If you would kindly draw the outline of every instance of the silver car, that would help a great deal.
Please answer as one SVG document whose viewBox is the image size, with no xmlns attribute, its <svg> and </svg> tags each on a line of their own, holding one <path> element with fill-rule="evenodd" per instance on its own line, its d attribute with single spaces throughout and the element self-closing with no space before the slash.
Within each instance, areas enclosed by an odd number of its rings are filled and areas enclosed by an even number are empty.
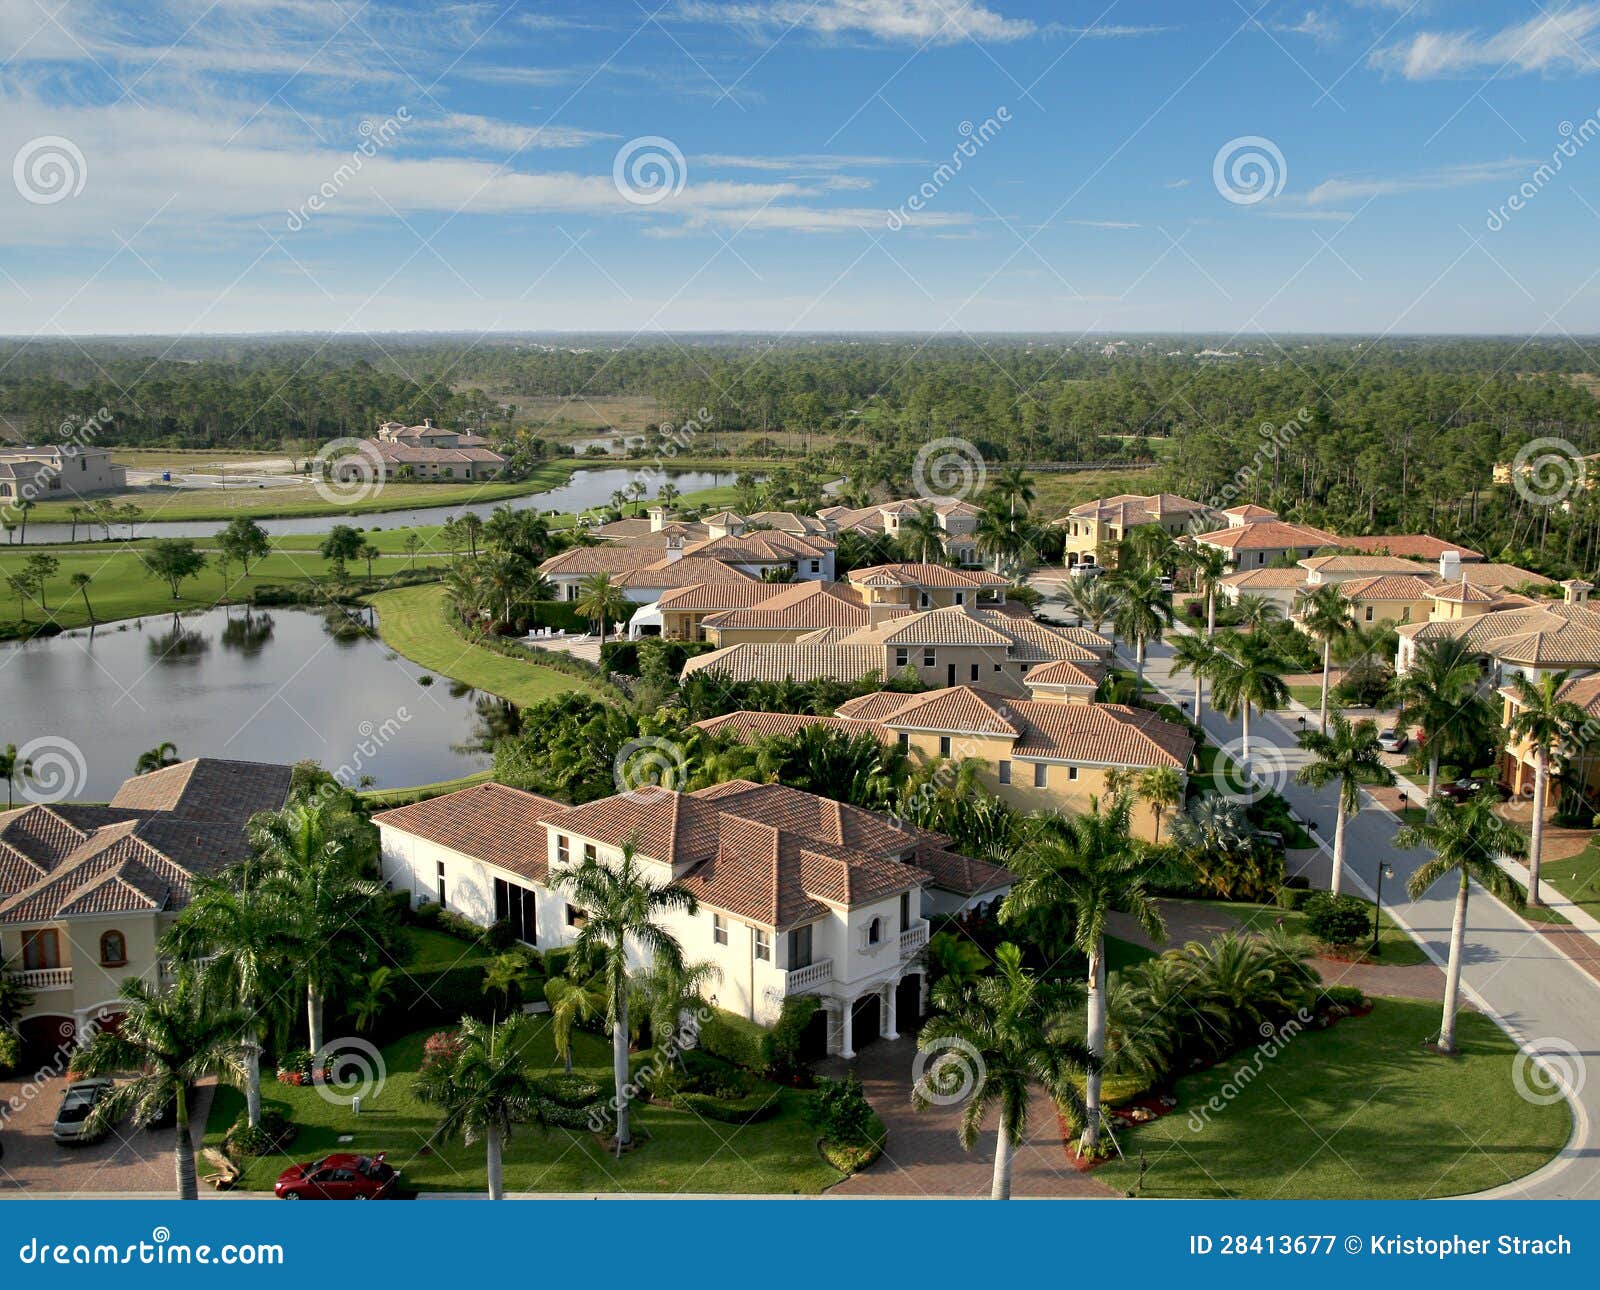
<svg viewBox="0 0 1600 1290">
<path fill-rule="evenodd" d="M 108 1133 L 109 1126 L 103 1126 L 93 1133 L 87 1132 L 87 1122 L 95 1108 L 114 1086 L 113 1081 L 104 1077 L 75 1081 L 66 1088 L 53 1128 L 53 1138 L 58 1144 L 71 1145 L 87 1144 L 100 1140 Z"/>
<path fill-rule="evenodd" d="M 1377 737 L 1377 742 L 1380 749 L 1386 753 L 1395 754 L 1403 753 L 1409 744 L 1409 736 L 1401 730 L 1390 728 L 1380 732 Z"/>
</svg>

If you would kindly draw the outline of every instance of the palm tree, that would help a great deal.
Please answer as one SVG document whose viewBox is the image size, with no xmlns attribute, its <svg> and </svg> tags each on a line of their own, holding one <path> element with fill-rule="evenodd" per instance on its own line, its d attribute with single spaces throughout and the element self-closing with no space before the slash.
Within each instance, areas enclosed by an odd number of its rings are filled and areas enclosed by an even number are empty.
<svg viewBox="0 0 1600 1290">
<path fill-rule="evenodd" d="M 70 522 L 69 543 L 75 543 L 76 537 L 76 526 L 82 520 L 86 510 L 85 506 L 73 504 L 66 508 Z"/>
<path fill-rule="evenodd" d="M 675 883 L 658 886 L 640 869 L 632 843 L 628 843 L 614 869 L 592 858 L 555 875 L 557 884 L 568 890 L 585 918 L 574 943 L 574 962 L 604 974 L 608 1018 L 613 1034 L 613 1066 L 617 1123 L 616 1145 L 618 1154 L 631 1142 L 628 1109 L 628 945 L 630 941 L 655 963 L 669 963 L 682 970 L 682 948 L 675 936 L 656 921 L 667 912 L 697 913 L 698 905 L 692 891 Z"/>
<path fill-rule="evenodd" d="M 1263 595 L 1245 593 L 1238 596 L 1234 604 L 1239 616 L 1239 625 L 1257 633 L 1270 623 L 1281 617 L 1281 612 L 1276 604 Z"/>
<path fill-rule="evenodd" d="M 1228 554 L 1218 548 L 1199 543 L 1192 543 L 1186 548 L 1183 560 L 1190 570 L 1194 589 L 1204 596 L 1206 609 L 1206 633 L 1209 637 L 1215 634 L 1215 613 L 1216 599 L 1228 571 Z"/>
<path fill-rule="evenodd" d="M 1000 907 L 1001 923 L 1033 918 L 1071 927 L 1071 944 L 1088 958 L 1087 1049 L 1094 1061 L 1086 1080 L 1084 1129 L 1080 1149 L 1091 1157 L 1100 1151 L 1100 1065 L 1105 1049 L 1105 936 L 1110 912 L 1129 912 L 1155 941 L 1165 939 L 1165 925 L 1143 878 L 1144 861 L 1130 835 L 1131 798 L 1119 794 L 1102 814 L 1096 802 L 1088 813 L 1060 818 L 1044 836 L 1030 842 L 1008 863 L 1019 879 Z"/>
<path fill-rule="evenodd" d="M 1174 673 L 1186 672 L 1194 678 L 1194 719 L 1198 726 L 1203 723 L 1204 707 L 1204 682 L 1213 677 L 1222 656 L 1212 637 L 1187 632 L 1177 637 L 1173 648 L 1172 669 Z"/>
<path fill-rule="evenodd" d="M 8 810 L 14 806 L 13 789 L 16 784 L 32 777 L 33 769 L 30 759 L 19 759 L 17 746 L 13 744 L 7 744 L 0 752 L 0 776 L 4 777 L 7 786 Z"/>
<path fill-rule="evenodd" d="M 280 986 L 292 977 L 294 963 L 301 947 L 292 934 L 292 915 L 261 883 L 251 883 L 247 867 L 240 867 L 221 876 L 197 879 L 191 900 L 162 939 L 161 952 L 179 964 L 193 967 L 196 981 L 206 999 L 243 1012 L 249 1019 L 242 1034 L 241 1049 L 244 1062 L 248 1123 L 256 1129 L 261 1123 L 260 1060 L 264 1027 L 269 1033 L 280 1030 L 287 1019 L 287 996 Z"/>
<path fill-rule="evenodd" d="M 598 620 L 602 646 L 606 640 L 608 622 L 618 622 L 627 611 L 629 602 L 621 589 L 614 584 L 609 573 L 598 572 L 584 579 L 579 586 L 579 596 L 575 604 L 576 612 L 593 623 Z"/>
<path fill-rule="evenodd" d="M 1477 658 L 1462 638 L 1448 637 L 1424 642 L 1416 651 L 1409 669 L 1399 681 L 1396 690 L 1399 701 L 1397 723 L 1422 726 L 1429 759 L 1428 796 L 1430 803 L 1436 798 L 1441 758 L 1446 741 L 1446 732 L 1476 691 L 1480 674 Z"/>
<path fill-rule="evenodd" d="M 519 1014 L 497 1024 L 464 1016 L 459 1032 L 462 1043 L 453 1055 L 430 1063 L 418 1074 L 413 1088 L 420 1101 L 440 1108 L 442 1114 L 434 1135 L 446 1141 L 460 1136 L 469 1146 L 481 1139 L 486 1147 L 489 1200 L 504 1199 L 502 1152 L 515 1124 L 537 1116 L 538 1084 L 528 1068 L 523 1051 L 530 1041 L 528 1021 Z"/>
<path fill-rule="evenodd" d="M 1032 481 L 1021 465 L 1006 465 L 998 468 L 989 478 L 984 501 L 992 508 L 996 506 L 1004 507 L 1010 526 L 1014 531 L 1019 511 L 1026 513 L 1034 503 L 1036 495 Z"/>
<path fill-rule="evenodd" d="M 578 982 L 566 977 L 556 977 L 548 980 L 544 987 L 544 995 L 550 1010 L 553 1044 L 557 1055 L 563 1059 L 565 1069 L 569 1074 L 573 1068 L 572 1033 L 576 1024 L 604 1015 L 606 1008 L 606 994 L 592 981 Z"/>
<path fill-rule="evenodd" d="M 86 1077 L 132 1074 L 114 1086 L 92 1113 L 87 1126 L 92 1132 L 109 1126 L 131 1111 L 139 1120 L 152 1118 L 170 1103 L 176 1108 L 174 1144 L 176 1192 L 180 1200 L 198 1199 L 194 1150 L 189 1117 L 189 1090 L 199 1080 L 212 1074 L 233 1083 L 244 1078 L 240 1036 L 250 1020 L 242 1012 L 210 1006 L 195 985 L 182 979 L 171 991 L 159 992 L 137 977 L 125 980 L 120 995 L 122 1018 L 118 1027 L 101 1029 L 72 1059 L 73 1074 Z"/>
<path fill-rule="evenodd" d="M 1269 642 L 1259 636 L 1228 633 L 1219 639 L 1219 657 L 1213 677 L 1213 701 L 1232 719 L 1242 717 L 1241 760 L 1247 773 L 1250 754 L 1250 718 L 1252 710 L 1275 711 L 1284 707 L 1288 699 L 1288 689 L 1281 676 L 1281 666 Z"/>
<path fill-rule="evenodd" d="M 1138 692 L 1142 695 L 1146 649 L 1149 641 L 1160 639 L 1164 629 L 1173 624 L 1173 613 L 1169 594 L 1160 587 L 1160 574 L 1153 565 L 1117 574 L 1115 582 L 1117 601 L 1114 621 L 1116 632 L 1134 644 Z"/>
<path fill-rule="evenodd" d="M 721 969 L 710 961 L 691 963 L 658 958 L 649 971 L 637 979 L 639 1000 L 650 1023 L 652 1042 L 657 1048 L 670 1044 L 676 1050 L 692 1046 L 696 1027 L 685 1022 L 685 1014 L 692 1014 L 701 1003 L 706 989 L 722 978 Z"/>
<path fill-rule="evenodd" d="M 93 580 L 90 574 L 83 572 L 74 572 L 69 579 L 70 585 L 81 593 L 91 626 L 95 624 L 96 620 L 87 592 L 87 588 Z"/>
<path fill-rule="evenodd" d="M 1512 692 L 1517 711 L 1510 724 L 1511 736 L 1525 744 L 1535 753 L 1535 774 L 1529 854 L 1529 872 L 1528 903 L 1536 907 L 1543 905 L 1539 888 L 1545 813 L 1547 803 L 1550 763 L 1553 752 L 1585 724 L 1585 712 L 1575 703 L 1560 696 L 1571 676 L 1571 672 L 1563 672 L 1541 675 L 1536 683 L 1519 674 L 1512 678 Z"/>
<path fill-rule="evenodd" d="M 28 520 L 28 514 L 36 507 L 36 503 L 29 499 L 25 498 L 17 502 L 15 509 L 21 514 L 19 539 L 21 543 L 26 544 L 26 528 Z"/>
<path fill-rule="evenodd" d="M 1322 673 L 1319 712 L 1319 731 L 1325 732 L 1327 728 L 1332 649 L 1335 643 L 1345 638 L 1356 627 L 1353 606 L 1338 584 L 1326 584 L 1300 594 L 1297 606 L 1300 627 L 1322 645 Z"/>
<path fill-rule="evenodd" d="M 935 986 L 931 995 L 935 1013 L 924 1025 L 917 1040 L 920 1050 L 939 1053 L 912 1088 L 913 1104 L 919 1108 L 948 1103 L 952 1085 L 971 1085 L 962 1109 L 958 1135 L 964 1149 L 971 1150 L 990 1111 L 998 1110 L 999 1120 L 991 1199 L 1010 1199 L 1013 1152 L 1026 1138 L 1032 1085 L 1039 1083 L 1059 1103 L 1079 1117 L 1087 1114 L 1075 1080 L 1099 1069 L 1097 1061 L 1082 1044 L 1063 1033 L 1076 992 L 1063 983 L 1037 979 L 1023 968 L 1021 949 L 1008 942 L 997 947 L 995 974 L 970 980 L 948 977 Z"/>
<path fill-rule="evenodd" d="M 1113 619 L 1117 610 L 1118 600 L 1117 593 L 1098 576 L 1090 579 L 1080 579 L 1074 585 L 1079 588 L 1072 600 L 1073 607 L 1098 635 L 1105 623 Z"/>
<path fill-rule="evenodd" d="M 1297 772 L 1297 782 L 1319 789 L 1330 782 L 1338 784 L 1338 801 L 1333 844 L 1333 866 L 1330 892 L 1340 894 L 1345 858 L 1345 836 L 1348 819 L 1360 811 L 1360 787 L 1364 784 L 1393 785 L 1396 777 L 1382 761 L 1376 728 L 1371 719 L 1352 724 L 1342 712 L 1334 712 L 1331 731 L 1300 731 L 1298 742 L 1315 759 Z"/>
<path fill-rule="evenodd" d="M 658 490 L 657 499 L 661 506 L 668 512 L 681 495 L 680 491 L 670 480 L 663 483 Z"/>
<path fill-rule="evenodd" d="M 259 814 L 248 823 L 248 834 L 255 856 L 253 878 L 258 874 L 270 896 L 282 902 L 290 917 L 291 934 L 307 950 L 297 957 L 296 970 L 305 992 L 309 1046 L 314 1053 L 323 1048 L 323 1014 L 328 999 L 337 997 L 362 968 L 362 939 L 349 936 L 349 929 L 369 925 L 375 918 L 381 886 L 366 877 L 376 852 L 375 828 L 330 799 L 317 798 L 294 801 L 280 811 Z"/>
<path fill-rule="evenodd" d="M 1015 553 L 1021 542 L 1013 521 L 996 511 L 986 510 L 981 517 L 975 531 L 975 544 L 979 552 L 993 560 L 995 573 L 1000 573 L 1005 561 Z"/>
<path fill-rule="evenodd" d="M 165 741 L 140 754 L 136 761 L 135 775 L 140 775 L 178 764 L 180 760 L 176 744 L 170 741 Z"/>
<path fill-rule="evenodd" d="M 484 528 L 484 522 L 481 517 L 474 512 L 468 511 L 461 516 L 457 522 L 461 533 L 467 538 L 469 546 L 469 556 L 475 559 L 478 553 L 478 540 Z"/>
<path fill-rule="evenodd" d="M 370 584 L 372 577 L 372 563 L 381 553 L 376 546 L 369 542 L 363 544 L 360 549 L 359 555 L 365 562 L 367 570 L 367 578 Z"/>
<path fill-rule="evenodd" d="M 1152 809 L 1154 820 L 1154 841 L 1159 843 L 1162 816 L 1166 810 L 1174 808 L 1182 802 L 1184 792 L 1183 780 L 1176 766 L 1157 766 L 1145 770 L 1139 778 L 1137 788 L 1138 794 Z"/>
<path fill-rule="evenodd" d="M 1407 886 L 1412 900 L 1419 899 L 1436 882 L 1454 872 L 1460 875 L 1452 925 L 1441 1028 L 1438 1047 L 1444 1053 L 1455 1052 L 1455 1024 L 1470 887 L 1473 881 L 1515 909 L 1523 909 L 1527 900 L 1521 887 L 1498 864 L 1499 855 L 1517 856 L 1526 849 L 1521 832 L 1495 812 L 1496 801 L 1491 793 L 1479 793 L 1459 804 L 1439 802 L 1427 820 L 1398 831 L 1394 843 L 1403 848 L 1427 847 L 1436 854 L 1412 873 Z"/>
<path fill-rule="evenodd" d="M 912 558 L 924 562 L 937 562 L 944 554 L 944 530 L 937 512 L 930 504 L 916 507 L 910 515 L 901 519 L 899 526 L 899 538 Z"/>
</svg>

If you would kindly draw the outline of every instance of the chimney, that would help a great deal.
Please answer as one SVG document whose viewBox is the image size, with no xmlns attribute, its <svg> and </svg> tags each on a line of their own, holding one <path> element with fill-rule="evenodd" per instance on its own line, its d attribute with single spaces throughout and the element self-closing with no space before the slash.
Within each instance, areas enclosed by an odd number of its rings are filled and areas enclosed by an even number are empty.
<svg viewBox="0 0 1600 1290">
<path fill-rule="evenodd" d="M 648 514 L 650 518 L 650 530 L 657 533 L 663 528 L 666 521 L 666 511 L 664 507 L 658 506 L 649 509 Z"/>
<path fill-rule="evenodd" d="M 425 417 L 423 421 L 423 427 L 426 429 L 434 429 L 434 423 L 431 417 Z"/>
<path fill-rule="evenodd" d="M 1559 584 L 1563 589 L 1563 594 L 1564 603 L 1571 605 L 1585 604 L 1594 585 L 1580 579 L 1570 579 Z"/>
<path fill-rule="evenodd" d="M 668 537 L 666 544 L 666 558 L 669 563 L 674 563 L 683 558 L 683 539 L 681 535 L 675 534 Z"/>
<path fill-rule="evenodd" d="M 1460 581 L 1462 576 L 1460 555 L 1459 551 L 1450 550 L 1441 553 L 1439 564 L 1439 574 L 1442 579 L 1448 582 Z"/>
</svg>

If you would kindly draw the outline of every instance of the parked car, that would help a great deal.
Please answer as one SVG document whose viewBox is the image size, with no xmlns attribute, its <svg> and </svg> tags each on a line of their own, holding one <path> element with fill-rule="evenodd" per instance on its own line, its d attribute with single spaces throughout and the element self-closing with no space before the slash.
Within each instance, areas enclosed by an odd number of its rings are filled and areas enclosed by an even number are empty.
<svg viewBox="0 0 1600 1290">
<path fill-rule="evenodd" d="M 136 1127 L 147 1130 L 160 1130 L 176 1127 L 176 1098 L 170 1098 L 154 1111 L 143 1117 L 135 1116 Z"/>
<path fill-rule="evenodd" d="M 1442 796 L 1453 801 L 1465 800 L 1491 787 L 1491 781 L 1485 778 L 1473 777 L 1463 777 L 1442 786 L 1439 791 Z"/>
<path fill-rule="evenodd" d="M 53 1126 L 53 1138 L 57 1143 L 65 1145 L 81 1145 L 99 1141 L 109 1130 L 109 1124 L 93 1132 L 86 1132 L 86 1124 L 91 1114 L 114 1086 L 113 1081 L 106 1078 L 95 1078 L 72 1082 L 64 1091 L 61 1104 Z"/>
<path fill-rule="evenodd" d="M 398 1185 L 401 1172 L 385 1163 L 385 1152 L 372 1156 L 336 1153 L 307 1164 L 291 1166 L 280 1174 L 273 1190 L 277 1197 L 288 1200 L 362 1200 L 391 1198 Z"/>
<path fill-rule="evenodd" d="M 1082 562 L 1069 568 L 1068 572 L 1070 577 L 1077 578 L 1084 578 L 1098 576 L 1101 572 L 1101 566 L 1092 562 Z"/>
<path fill-rule="evenodd" d="M 1164 592 L 1170 593 L 1174 591 L 1175 587 L 1174 579 L 1170 576 L 1163 575 L 1160 579 L 1160 589 Z"/>
<path fill-rule="evenodd" d="M 1380 732 L 1377 738 L 1378 745 L 1383 752 L 1394 754 L 1403 753 L 1409 745 L 1410 740 L 1408 734 L 1402 730 L 1390 728 Z"/>
</svg>

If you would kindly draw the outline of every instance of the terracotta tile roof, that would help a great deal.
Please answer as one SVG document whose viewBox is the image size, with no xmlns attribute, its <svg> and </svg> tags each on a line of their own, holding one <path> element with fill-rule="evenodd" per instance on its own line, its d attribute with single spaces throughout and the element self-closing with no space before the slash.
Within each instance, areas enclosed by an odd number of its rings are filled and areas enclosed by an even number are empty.
<svg viewBox="0 0 1600 1290">
<path fill-rule="evenodd" d="M 664 591 L 657 603 L 661 610 L 718 610 L 743 609 L 772 599 L 790 590 L 790 586 L 747 579 L 743 582 L 711 585 L 698 583 Z"/>
<path fill-rule="evenodd" d="M 1277 512 L 1255 504 L 1243 504 L 1222 510 L 1222 514 L 1251 521 L 1264 521 L 1277 519 Z"/>
<path fill-rule="evenodd" d="M 1363 554 L 1359 555 L 1336 554 L 1306 558 L 1297 562 L 1299 568 L 1322 574 L 1336 573 L 1375 576 L 1384 574 L 1417 575 L 1437 575 L 1434 567 L 1412 560 L 1386 554 Z"/>
<path fill-rule="evenodd" d="M 1600 716 L 1600 672 L 1585 676 L 1574 678 L 1561 687 L 1557 695 L 1561 699 L 1575 704 L 1589 717 Z"/>
<path fill-rule="evenodd" d="M 541 883 L 547 876 L 547 838 L 538 826 L 543 820 L 569 809 L 561 802 L 496 783 L 485 783 L 372 815 L 378 826 L 398 830 Z"/>
<path fill-rule="evenodd" d="M 697 727 L 715 735 L 731 735 L 741 741 L 777 736 L 786 736 L 811 726 L 820 725 L 850 733 L 870 729 L 870 723 L 837 717 L 744 710 L 740 710 L 694 723 Z"/>
<path fill-rule="evenodd" d="M 684 554 L 738 563 L 772 562 L 822 558 L 834 551 L 835 545 L 832 540 L 822 536 L 803 536 L 776 529 L 751 531 L 712 539 L 686 547 Z"/>
<path fill-rule="evenodd" d="M 1232 551 L 1290 549 L 1303 550 L 1337 546 L 1341 540 L 1335 535 L 1317 528 L 1275 520 L 1270 520 L 1222 529 L 1199 535 L 1194 540 Z"/>
<path fill-rule="evenodd" d="M 916 864 L 931 875 L 935 886 L 968 896 L 973 896 L 1010 887 L 1015 881 L 1015 875 L 1011 871 L 987 861 L 966 856 L 946 850 L 929 847 L 917 849 Z"/>
<path fill-rule="evenodd" d="M 802 682 L 822 678 L 858 681 L 876 673 L 881 675 L 885 664 L 885 651 L 880 645 L 830 644 L 821 645 L 795 642 L 764 644 L 740 643 L 704 653 L 688 660 L 683 669 L 685 675 L 701 671 L 725 673 L 732 681 L 782 681 L 788 679 Z"/>
<path fill-rule="evenodd" d="M 1104 668 L 1069 660 L 1058 660 L 1030 669 L 1024 678 L 1024 683 L 1030 690 L 1039 687 L 1062 686 L 1080 686 L 1097 687 L 1103 678 Z"/>
<path fill-rule="evenodd" d="M 255 813 L 281 808 L 288 797 L 293 768 L 282 765 L 211 758 L 198 758 L 127 779 L 109 803 L 112 807 L 165 812 L 187 819 L 236 821 L 241 823 Z"/>
<path fill-rule="evenodd" d="M 964 590 L 975 588 L 1003 588 L 1011 585 L 1009 579 L 985 570 L 962 570 L 926 562 L 903 562 L 858 568 L 846 575 L 850 582 L 858 586 Z"/>
<path fill-rule="evenodd" d="M 862 722 L 881 723 L 885 718 L 905 705 L 909 696 L 905 692 L 880 690 L 871 692 L 846 701 L 836 709 L 836 715 Z"/>
<path fill-rule="evenodd" d="M 1307 572 L 1298 566 L 1294 568 L 1260 568 L 1228 574 L 1221 580 L 1223 584 L 1248 592 L 1258 589 L 1297 589 L 1307 585 Z"/>
<path fill-rule="evenodd" d="M 1483 560 L 1482 554 L 1458 544 L 1447 542 L 1427 534 L 1392 534 L 1394 535 L 1344 536 L 1339 540 L 1341 546 L 1365 552 L 1382 553 L 1397 557 L 1408 557 L 1435 561 L 1446 552 L 1456 552 L 1464 562 Z"/>
<path fill-rule="evenodd" d="M 1427 598 L 1443 602 L 1467 604 L 1489 604 L 1495 600 L 1495 596 L 1463 579 L 1459 582 L 1445 583 L 1437 583 L 1425 593 Z"/>
<path fill-rule="evenodd" d="M 1537 586 L 1553 585 L 1554 579 L 1513 565 L 1486 561 L 1461 564 L 1461 576 L 1471 584 L 1494 589 L 1531 584 Z"/>
<path fill-rule="evenodd" d="M 960 686 L 907 697 L 899 707 L 881 719 L 883 725 L 891 729 L 923 730 L 954 733 L 1016 737 L 1022 733 L 1021 721 L 1004 697 L 967 686 Z"/>
<path fill-rule="evenodd" d="M 962 608 L 928 610 L 865 628 L 851 638 L 851 643 L 880 643 L 885 645 L 938 646 L 984 646 L 1006 648 L 1014 643 L 1012 636 L 989 625 Z"/>
<path fill-rule="evenodd" d="M 709 616 L 705 621 L 706 626 L 716 628 L 738 628 L 756 630 L 801 630 L 825 627 L 859 627 L 868 623 L 868 611 L 849 584 L 831 584 L 808 581 L 776 587 L 777 595 L 764 598 L 756 603 Z"/>
<path fill-rule="evenodd" d="M 539 567 L 540 572 L 548 576 L 590 575 L 603 572 L 615 575 L 662 561 L 662 552 L 659 547 L 644 545 L 624 545 L 620 543 L 610 543 L 605 545 L 571 548 L 547 559 Z"/>
<path fill-rule="evenodd" d="M 686 555 L 678 559 L 659 559 L 648 565 L 631 569 L 618 575 L 615 581 L 621 587 L 643 589 L 666 589 L 696 585 L 719 586 L 748 584 L 760 581 L 733 566 L 716 559 L 702 559 Z"/>
<path fill-rule="evenodd" d="M 1059 703 L 1033 700 L 1014 702 L 1013 709 L 1028 725 L 1013 747 L 1015 757 L 1037 757 L 1085 763 L 1136 767 L 1169 766 L 1186 769 L 1193 752 L 1193 741 L 1183 727 L 1164 721 L 1145 711 L 1120 705 L 1091 703 Z"/>
<path fill-rule="evenodd" d="M 769 526 L 774 529 L 804 536 L 827 537 L 827 525 L 814 516 L 786 511 L 757 511 L 746 517 L 748 524 Z"/>
<path fill-rule="evenodd" d="M 1464 639 L 1473 650 L 1515 662 L 1540 662 L 1550 666 L 1600 667 L 1600 615 L 1584 606 L 1554 603 L 1528 608 L 1493 609 L 1476 617 L 1401 626 L 1399 633 L 1418 643 L 1447 637 Z"/>
<path fill-rule="evenodd" d="M 1436 576 L 1423 575 L 1383 575 L 1350 579 L 1338 584 L 1340 593 L 1349 600 L 1374 601 L 1416 601 L 1430 598 L 1438 582 Z"/>
<path fill-rule="evenodd" d="M 1150 523 L 1166 517 L 1194 514 L 1208 509 L 1204 504 L 1171 494 L 1160 493 L 1153 495 L 1123 495 L 1081 503 L 1068 512 L 1068 516 L 1097 519 L 1102 522 L 1127 527 Z M 1054 522 L 1058 525 L 1067 522 L 1064 518 Z"/>
</svg>

